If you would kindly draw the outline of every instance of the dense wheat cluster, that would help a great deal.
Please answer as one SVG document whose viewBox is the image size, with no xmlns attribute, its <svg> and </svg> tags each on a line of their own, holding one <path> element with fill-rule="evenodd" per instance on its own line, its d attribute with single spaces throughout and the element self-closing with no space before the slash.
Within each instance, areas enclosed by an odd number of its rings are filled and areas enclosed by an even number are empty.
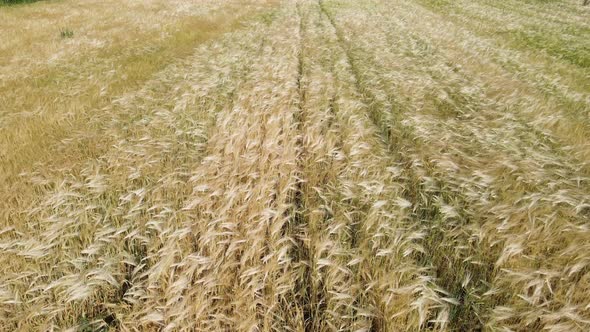
<svg viewBox="0 0 590 332">
<path fill-rule="evenodd" d="M 0 331 L 590 331 L 590 9 L 573 0 L 320 0 L 266 1 L 244 0 L 64 0 L 0 6 Z"/>
</svg>

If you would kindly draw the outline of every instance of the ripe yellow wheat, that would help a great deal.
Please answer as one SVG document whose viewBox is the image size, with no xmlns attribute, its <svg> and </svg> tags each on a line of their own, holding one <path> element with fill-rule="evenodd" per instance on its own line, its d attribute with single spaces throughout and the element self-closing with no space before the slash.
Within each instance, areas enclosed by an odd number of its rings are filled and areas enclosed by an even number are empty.
<svg viewBox="0 0 590 332">
<path fill-rule="evenodd" d="M 0 269 L 0 331 L 585 331 L 590 329 L 590 129 L 589 8 L 579 7 L 576 1 L 395 0 L 201 1 L 66 1 L 0 6 Z M 73 32 L 71 38 L 60 38 L 60 27 Z"/>
</svg>

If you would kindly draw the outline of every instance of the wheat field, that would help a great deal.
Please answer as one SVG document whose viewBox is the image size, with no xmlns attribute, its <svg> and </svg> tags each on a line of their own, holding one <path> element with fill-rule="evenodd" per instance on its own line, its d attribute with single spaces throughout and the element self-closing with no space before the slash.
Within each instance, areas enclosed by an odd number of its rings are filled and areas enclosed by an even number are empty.
<svg viewBox="0 0 590 332">
<path fill-rule="evenodd" d="M 573 0 L 53 0 L 0 5 L 0 331 L 553 331 L 590 331 L 590 7 Z"/>
</svg>

